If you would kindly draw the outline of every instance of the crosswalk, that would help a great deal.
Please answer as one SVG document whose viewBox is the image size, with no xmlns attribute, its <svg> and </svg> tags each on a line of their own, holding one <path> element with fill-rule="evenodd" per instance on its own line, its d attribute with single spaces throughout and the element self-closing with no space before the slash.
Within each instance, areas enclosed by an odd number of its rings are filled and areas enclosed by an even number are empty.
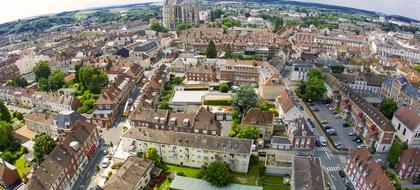
<svg viewBox="0 0 420 190">
<path fill-rule="evenodd" d="M 329 167 L 324 167 L 324 170 L 328 172 L 338 172 L 341 168 L 338 166 L 331 166 Z"/>
<path fill-rule="evenodd" d="M 315 150 L 319 152 L 324 152 L 328 151 L 328 148 L 326 147 L 316 147 Z"/>
</svg>

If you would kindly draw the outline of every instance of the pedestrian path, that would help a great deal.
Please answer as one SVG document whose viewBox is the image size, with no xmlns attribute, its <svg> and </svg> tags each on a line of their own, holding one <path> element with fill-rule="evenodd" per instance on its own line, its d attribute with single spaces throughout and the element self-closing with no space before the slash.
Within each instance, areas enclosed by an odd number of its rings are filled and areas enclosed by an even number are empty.
<svg viewBox="0 0 420 190">
<path fill-rule="evenodd" d="M 326 147 L 316 147 L 315 150 L 319 152 L 324 152 L 328 151 L 328 148 Z"/>
<path fill-rule="evenodd" d="M 329 167 L 324 167 L 324 170 L 328 172 L 338 172 L 341 168 L 338 166 L 331 166 Z"/>
</svg>

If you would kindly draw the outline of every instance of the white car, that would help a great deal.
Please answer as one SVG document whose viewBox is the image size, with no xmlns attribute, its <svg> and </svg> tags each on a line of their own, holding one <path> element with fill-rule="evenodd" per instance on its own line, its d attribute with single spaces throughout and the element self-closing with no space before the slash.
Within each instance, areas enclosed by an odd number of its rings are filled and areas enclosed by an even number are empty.
<svg viewBox="0 0 420 190">
<path fill-rule="evenodd" d="M 109 158 L 105 157 L 101 163 L 101 167 L 104 168 L 105 168 L 109 165 L 110 161 Z"/>
</svg>

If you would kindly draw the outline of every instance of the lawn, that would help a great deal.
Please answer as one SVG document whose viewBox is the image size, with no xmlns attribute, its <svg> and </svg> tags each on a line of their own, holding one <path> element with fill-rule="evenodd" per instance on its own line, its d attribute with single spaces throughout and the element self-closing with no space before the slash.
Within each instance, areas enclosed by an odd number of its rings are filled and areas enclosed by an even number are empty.
<svg viewBox="0 0 420 190">
<path fill-rule="evenodd" d="M 15 161 L 14 165 L 16 168 L 20 176 L 22 177 L 23 175 L 24 174 L 29 172 L 31 168 L 31 165 L 26 162 L 23 156 L 22 156 L 17 160 Z"/>
<path fill-rule="evenodd" d="M 283 184 L 283 177 L 281 176 L 265 176 L 264 183 L 271 184 Z"/>
<path fill-rule="evenodd" d="M 189 177 L 196 178 L 196 177 L 200 170 L 199 168 L 195 168 L 185 167 L 173 165 L 167 165 L 169 169 L 168 168 L 168 172 L 177 172 L 175 173 L 183 172 L 186 177 Z"/>
<path fill-rule="evenodd" d="M 263 188 L 265 190 L 290 190 L 290 186 L 278 186 L 268 185 L 264 185 Z"/>
<path fill-rule="evenodd" d="M 250 167 L 247 174 L 239 173 L 232 173 L 233 177 L 232 182 L 233 183 L 248 185 L 256 185 L 257 180 L 259 177 L 258 173 L 259 173 L 258 169 L 258 165 L 255 165 Z"/>
</svg>

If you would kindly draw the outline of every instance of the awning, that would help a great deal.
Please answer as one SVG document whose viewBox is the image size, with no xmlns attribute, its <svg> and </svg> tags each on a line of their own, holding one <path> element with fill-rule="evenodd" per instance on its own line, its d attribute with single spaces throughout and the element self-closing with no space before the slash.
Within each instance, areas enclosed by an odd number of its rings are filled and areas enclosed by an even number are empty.
<svg viewBox="0 0 420 190">
<path fill-rule="evenodd" d="M 90 157 L 94 151 L 96 147 L 96 144 L 93 144 L 88 151 L 87 156 Z"/>
</svg>

